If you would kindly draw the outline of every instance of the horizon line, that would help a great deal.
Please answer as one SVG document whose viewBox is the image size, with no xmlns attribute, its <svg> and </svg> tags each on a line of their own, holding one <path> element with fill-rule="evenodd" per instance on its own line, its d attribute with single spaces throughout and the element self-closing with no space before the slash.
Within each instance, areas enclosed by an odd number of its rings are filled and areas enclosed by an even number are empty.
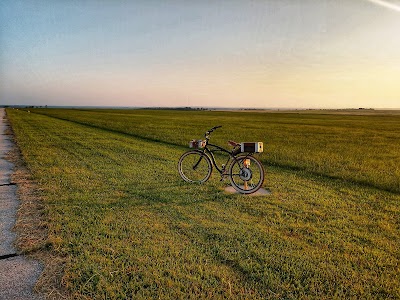
<svg viewBox="0 0 400 300">
<path fill-rule="evenodd" d="M 205 109 L 216 110 L 220 109 L 235 110 L 400 110 L 400 108 L 386 107 L 340 107 L 342 108 L 332 107 L 234 107 L 212 106 L 133 106 L 111 105 L 44 105 L 22 104 L 9 105 L 0 105 L 0 107 L 5 108 L 94 108 L 129 109 Z"/>
</svg>

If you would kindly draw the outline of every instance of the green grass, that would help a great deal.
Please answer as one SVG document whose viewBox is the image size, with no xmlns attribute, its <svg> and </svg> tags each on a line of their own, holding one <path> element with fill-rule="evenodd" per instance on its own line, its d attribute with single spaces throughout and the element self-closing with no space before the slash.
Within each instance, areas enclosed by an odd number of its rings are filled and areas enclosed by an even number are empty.
<svg viewBox="0 0 400 300">
<path fill-rule="evenodd" d="M 400 115 L 378 115 L 371 116 L 320 114 L 282 114 L 249 112 L 245 113 L 241 112 L 156 111 L 142 110 L 70 110 L 42 109 L 35 112 L 111 131 L 125 133 L 133 136 L 175 145 L 186 146 L 189 140 L 202 137 L 206 130 L 215 125 L 224 125 L 213 136 L 213 140 L 222 145 L 229 139 L 240 141 L 262 141 L 266 143 L 267 154 L 261 157 L 265 164 L 301 170 L 372 186 L 391 191 L 400 192 L 400 136 L 398 128 L 400 128 Z"/>
<path fill-rule="evenodd" d="M 73 297 L 80 299 L 118 299 L 135 298 L 186 299 L 190 298 L 277 299 L 395 299 L 400 297 L 400 257 L 399 132 L 400 118 L 391 116 L 351 116 L 208 112 L 90 110 L 34 110 L 30 113 L 10 108 L 7 112 L 24 158 L 40 187 L 44 198 L 49 228 L 49 242 L 54 252 L 68 260 L 63 281 Z M 212 137 L 223 146 L 227 139 L 241 141 L 264 141 L 266 153 L 260 156 L 267 167 L 265 187 L 271 189 L 272 195 L 257 197 L 224 194 L 225 183 L 221 183 L 216 175 L 205 185 L 189 185 L 181 180 L 176 169 L 177 161 L 190 139 L 199 138 L 204 130 L 218 124 L 225 126 Z"/>
</svg>

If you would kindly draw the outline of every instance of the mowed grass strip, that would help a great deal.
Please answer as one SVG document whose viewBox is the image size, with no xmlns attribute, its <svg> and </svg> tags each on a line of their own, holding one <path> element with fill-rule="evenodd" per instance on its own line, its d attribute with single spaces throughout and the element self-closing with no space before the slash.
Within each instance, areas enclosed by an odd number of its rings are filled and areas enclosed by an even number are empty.
<svg viewBox="0 0 400 300">
<path fill-rule="evenodd" d="M 234 298 L 275 299 L 368 298 L 400 298 L 400 275 L 399 195 L 311 174 L 305 171 L 292 171 L 274 167 L 267 168 L 265 187 L 272 189 L 272 195 L 257 197 L 225 194 L 217 176 L 205 185 L 192 185 L 181 182 L 175 166 L 184 148 L 165 143 L 152 141 L 138 131 L 135 136 L 116 131 L 113 121 L 118 122 L 119 116 L 108 115 L 107 120 L 111 130 L 97 128 L 24 111 L 6 110 L 10 119 L 25 160 L 42 190 L 46 208 L 52 250 L 69 261 L 62 281 L 76 299 L 93 299 L 160 298 L 165 299 Z M 152 119 L 144 118 L 140 121 L 151 127 L 152 122 L 158 122 L 156 113 Z M 172 129 L 178 135 L 183 124 Z M 67 111 L 68 117 L 73 118 L 73 111 Z M 135 129 L 135 121 L 127 126 Z"/>
<path fill-rule="evenodd" d="M 348 115 L 292 113 L 228 112 L 211 111 L 133 110 L 78 110 L 36 109 L 35 112 L 92 126 L 124 133 L 170 144 L 186 146 L 189 140 L 202 138 L 205 131 L 215 125 L 224 125 L 213 136 L 213 141 L 226 146 L 226 139 L 232 139 L 238 141 L 264 141 L 267 154 L 260 155 L 263 163 L 293 169 L 305 170 L 312 173 L 368 185 L 395 192 L 400 193 L 400 115 Z"/>
</svg>

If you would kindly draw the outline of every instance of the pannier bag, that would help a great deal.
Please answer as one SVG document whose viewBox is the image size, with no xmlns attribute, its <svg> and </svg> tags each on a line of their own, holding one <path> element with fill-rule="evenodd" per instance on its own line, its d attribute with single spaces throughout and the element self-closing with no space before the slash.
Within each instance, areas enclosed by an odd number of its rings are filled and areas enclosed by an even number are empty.
<svg viewBox="0 0 400 300">
<path fill-rule="evenodd" d="M 199 149 L 204 148 L 206 145 L 206 141 L 204 140 L 193 140 L 189 142 L 189 146 L 190 148 Z"/>
<path fill-rule="evenodd" d="M 263 152 L 263 142 L 242 142 L 241 144 L 240 142 L 241 148 L 241 152 L 262 153 L 260 152 Z"/>
</svg>

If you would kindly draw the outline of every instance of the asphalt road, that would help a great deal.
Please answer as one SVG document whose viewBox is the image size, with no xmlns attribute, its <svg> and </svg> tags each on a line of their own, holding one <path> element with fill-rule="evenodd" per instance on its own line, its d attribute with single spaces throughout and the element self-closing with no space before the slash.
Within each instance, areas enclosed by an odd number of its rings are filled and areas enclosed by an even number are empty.
<svg viewBox="0 0 400 300">
<path fill-rule="evenodd" d="M 33 292 L 33 288 L 42 271 L 42 265 L 38 262 L 19 255 L 13 244 L 17 235 L 13 231 L 13 227 L 15 223 L 19 202 L 16 194 L 17 186 L 12 184 L 11 180 L 11 176 L 13 169 L 13 164 L 5 159 L 7 152 L 11 150 L 13 145 L 8 135 L 5 134 L 8 125 L 4 120 L 5 110 L 0 108 L 0 300 L 15 300 L 13 299 L 23 300 L 27 299 L 31 300 L 44 299 L 44 298 Z"/>
</svg>

